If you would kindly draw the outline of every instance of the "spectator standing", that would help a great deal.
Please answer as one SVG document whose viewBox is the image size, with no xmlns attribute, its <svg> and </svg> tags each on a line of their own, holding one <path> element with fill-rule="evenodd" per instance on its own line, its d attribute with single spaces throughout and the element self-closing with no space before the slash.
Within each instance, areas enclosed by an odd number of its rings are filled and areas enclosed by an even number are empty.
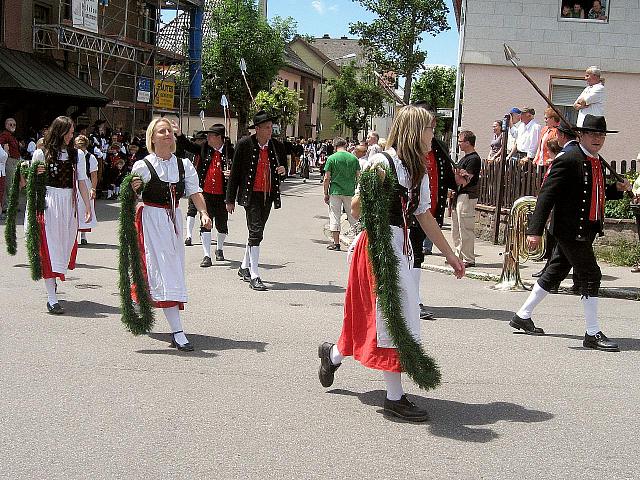
<svg viewBox="0 0 640 480">
<path fill-rule="evenodd" d="M 587 85 L 576 101 L 573 106 L 578 112 L 578 116 L 576 126 L 581 127 L 586 115 L 601 116 L 605 116 L 605 98 L 606 98 L 604 85 L 602 81 L 600 68 L 596 66 L 591 66 L 585 70 L 585 80 Z"/>
<path fill-rule="evenodd" d="M 594 0 L 591 8 L 588 13 L 588 18 L 593 20 L 597 20 L 606 21 L 607 19 L 605 12 L 604 6 L 600 0 Z"/>
<path fill-rule="evenodd" d="M 634 214 L 636 222 L 637 232 L 640 241 L 640 176 L 638 176 L 634 182 L 632 188 L 633 197 L 632 204 L 635 205 L 634 210 Z M 631 269 L 631 273 L 640 273 L 640 262 Z"/>
<path fill-rule="evenodd" d="M 351 152 L 355 155 L 359 162 L 361 170 L 363 170 L 367 162 L 366 158 L 367 152 L 367 148 L 363 145 L 358 145 L 353 148 L 353 152 Z"/>
<path fill-rule="evenodd" d="M 8 145 L 7 144 L 3 145 L 0 145 L 0 199 L 3 199 L 5 189 L 7 184 L 5 174 L 6 162 L 8 158 Z M 0 219 L 4 219 L 4 213 L 0 213 Z"/>
<path fill-rule="evenodd" d="M 515 137 L 517 129 L 520 124 L 521 120 L 521 111 L 518 107 L 513 107 L 509 113 L 509 127 L 508 131 L 507 152 L 509 155 L 515 145 L 516 141 Z"/>
<path fill-rule="evenodd" d="M 84 162 L 79 162 L 78 168 L 84 168 L 87 179 L 78 181 L 84 181 L 89 194 L 91 213 L 91 219 L 88 223 L 84 221 L 85 215 L 85 206 L 79 191 L 77 192 L 78 226 L 78 230 L 80 233 L 80 244 L 85 246 L 88 242 L 86 236 L 86 232 L 91 232 L 92 228 L 97 227 L 97 221 L 95 213 L 95 205 L 96 191 L 98 180 L 98 162 L 94 155 L 88 151 L 90 143 L 89 139 L 84 135 L 78 135 L 75 140 L 75 146 L 78 151 L 78 156 L 83 158 Z"/>
<path fill-rule="evenodd" d="M 469 129 L 459 133 L 458 142 L 459 147 L 465 154 L 458 164 L 456 172 L 456 182 L 458 186 L 452 218 L 452 234 L 455 246 L 455 253 L 464 263 L 465 267 L 475 266 L 475 254 L 474 250 L 475 238 L 474 228 L 475 220 L 475 208 L 477 203 L 479 187 L 478 183 L 481 166 L 481 160 L 475 149 L 476 136 Z"/>
<path fill-rule="evenodd" d="M 349 223 L 353 226 L 355 220 L 351 213 L 351 204 L 360 170 L 360 165 L 356 156 L 346 151 L 346 140 L 338 137 L 334 140 L 336 152 L 328 158 L 325 167 L 325 174 L 323 182 L 324 194 L 324 201 L 329 207 L 330 229 L 334 243 L 328 246 L 327 250 L 340 251 L 340 242 L 339 238 L 342 210 L 346 212 Z"/>
<path fill-rule="evenodd" d="M 493 162 L 494 161 L 500 160 L 500 158 L 502 147 L 502 142 L 501 121 L 497 120 L 492 124 L 493 134 L 493 139 L 490 144 L 490 150 L 488 156 L 488 160 Z"/>
<path fill-rule="evenodd" d="M 374 155 L 383 151 L 382 147 L 379 144 L 379 140 L 380 138 L 378 133 L 374 131 L 369 133 L 366 141 L 367 149 L 367 153 L 366 160 L 370 159 Z"/>
<path fill-rule="evenodd" d="M 552 108 L 548 107 L 544 113 L 545 126 L 541 128 L 539 142 L 534 160 L 534 164 L 537 166 L 547 167 L 551 162 L 555 156 L 551 157 L 551 152 L 549 148 L 549 141 L 557 137 L 557 128 L 560 124 L 560 118 L 556 112 Z"/>
<path fill-rule="evenodd" d="M 15 119 L 10 117 L 5 120 L 4 129 L 0 134 L 0 146 L 7 146 L 8 157 L 5 166 L 5 177 L 9 179 L 5 181 L 11 183 L 18 163 L 21 157 L 19 143 L 15 135 L 17 124 Z M 8 194 L 9 188 L 5 188 L 3 197 L 0 198 L 0 203 L 2 207 L 2 213 L 6 213 L 8 198 Z"/>
<path fill-rule="evenodd" d="M 533 161 L 535 156 L 539 140 L 541 127 L 534 119 L 535 111 L 532 107 L 528 107 L 522 110 L 521 117 L 521 121 L 514 133 L 516 141 L 510 156 L 525 161 Z"/>
</svg>

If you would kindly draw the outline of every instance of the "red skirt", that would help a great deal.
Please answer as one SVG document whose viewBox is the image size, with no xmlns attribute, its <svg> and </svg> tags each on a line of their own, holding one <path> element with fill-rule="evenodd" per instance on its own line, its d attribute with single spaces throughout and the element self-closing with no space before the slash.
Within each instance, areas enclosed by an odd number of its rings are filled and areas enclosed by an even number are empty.
<svg viewBox="0 0 640 480">
<path fill-rule="evenodd" d="M 344 315 L 342 332 L 337 344 L 338 349 L 343 356 L 351 356 L 366 367 L 379 370 L 395 372 L 402 372 L 402 370 L 396 348 L 384 348 L 378 347 L 376 325 L 376 303 L 375 282 L 368 254 L 368 239 L 366 230 L 359 236 L 354 249 L 350 268 L 345 300 Z"/>
</svg>

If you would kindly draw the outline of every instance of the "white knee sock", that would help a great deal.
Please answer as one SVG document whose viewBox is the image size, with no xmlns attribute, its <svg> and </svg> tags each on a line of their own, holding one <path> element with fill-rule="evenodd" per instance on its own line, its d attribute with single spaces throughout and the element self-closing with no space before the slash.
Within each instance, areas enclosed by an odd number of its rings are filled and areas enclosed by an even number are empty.
<svg viewBox="0 0 640 480">
<path fill-rule="evenodd" d="M 182 331 L 183 329 L 178 306 L 166 308 L 162 309 L 165 316 L 169 324 L 172 333 L 175 332 Z M 182 332 L 175 335 L 175 340 L 178 344 L 183 345 L 189 342 L 188 341 L 186 335 Z"/>
<path fill-rule="evenodd" d="M 250 262 L 250 248 L 251 248 L 248 244 L 245 249 L 245 252 L 241 266 L 244 269 L 249 268 Z"/>
<path fill-rule="evenodd" d="M 387 393 L 386 397 L 390 400 L 395 401 L 400 400 L 404 393 L 401 380 L 401 373 L 395 372 L 383 371 L 383 375 L 386 386 Z"/>
<path fill-rule="evenodd" d="M 251 246 L 250 249 L 250 263 L 249 267 L 252 280 L 253 279 L 259 277 L 259 260 L 260 246 Z"/>
<path fill-rule="evenodd" d="M 339 351 L 337 347 L 338 346 L 334 344 L 331 349 L 330 352 L 330 359 L 333 365 L 337 365 L 341 363 L 343 361 L 344 357 Z"/>
<path fill-rule="evenodd" d="M 210 257 L 211 257 L 211 240 L 212 236 L 211 231 L 204 231 L 199 235 L 201 235 L 202 245 L 204 253 L 205 256 Z"/>
<path fill-rule="evenodd" d="M 418 304 L 422 304 L 420 293 L 420 284 L 421 272 L 421 268 L 412 268 L 412 278 L 413 278 L 417 294 Z"/>
<path fill-rule="evenodd" d="M 48 278 L 44 280 L 45 286 L 47 291 L 48 303 L 52 305 L 58 302 L 56 291 L 56 282 L 55 278 Z"/>
<path fill-rule="evenodd" d="M 192 238 L 193 226 L 194 228 L 195 222 L 195 217 L 187 216 L 187 236 L 188 238 Z"/>
<path fill-rule="evenodd" d="M 550 293 L 545 290 L 536 282 L 529 296 L 518 312 L 516 313 L 520 318 L 527 319 L 531 318 L 531 315 L 535 307 Z"/>
<path fill-rule="evenodd" d="M 81 234 L 81 238 L 82 240 L 86 240 L 86 232 L 80 232 Z"/>
<path fill-rule="evenodd" d="M 217 235 L 217 250 L 223 250 L 225 240 L 227 236 L 227 234 L 222 233 L 218 232 Z"/>
<path fill-rule="evenodd" d="M 597 316 L 598 302 L 598 297 L 582 297 L 581 301 L 583 305 L 585 318 L 586 329 L 586 333 L 592 336 L 599 332 L 600 328 Z"/>
</svg>

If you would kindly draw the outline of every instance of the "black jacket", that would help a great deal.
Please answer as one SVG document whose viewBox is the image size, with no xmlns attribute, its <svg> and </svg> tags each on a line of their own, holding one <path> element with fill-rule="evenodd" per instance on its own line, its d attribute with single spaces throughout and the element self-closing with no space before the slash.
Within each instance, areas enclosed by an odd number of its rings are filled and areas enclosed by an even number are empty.
<svg viewBox="0 0 640 480">
<path fill-rule="evenodd" d="M 593 224 L 589 219 L 589 211 L 591 203 L 592 183 L 592 170 L 591 163 L 580 147 L 574 149 L 556 157 L 543 184 L 538 196 L 535 210 L 528 224 L 527 234 L 541 236 L 548 218 L 551 213 L 550 233 L 561 240 L 568 240 L 587 241 L 591 232 L 595 229 L 601 236 L 603 232 L 603 220 Z M 622 198 L 623 193 L 617 190 L 615 183 L 607 186 L 605 191 L 607 199 L 618 199 Z"/>
<path fill-rule="evenodd" d="M 237 203 L 242 206 L 246 206 L 250 203 L 259 157 L 259 147 L 255 134 L 243 138 L 238 141 L 235 149 L 231 171 L 226 193 L 226 203 Z M 280 180 L 281 176 L 276 173 L 277 166 L 286 166 L 286 152 L 283 144 L 277 140 L 271 139 L 268 146 L 271 171 L 271 192 L 274 208 L 278 209 L 281 205 L 280 188 Z"/>
<path fill-rule="evenodd" d="M 204 188 L 204 183 L 208 169 L 211 163 L 213 148 L 209 146 L 207 142 L 200 145 L 187 139 L 185 135 L 177 136 L 176 144 L 177 149 L 192 153 L 199 156 L 199 160 L 193 163 L 198 174 L 200 188 Z M 227 169 L 231 164 L 234 153 L 233 147 L 229 141 L 225 141 L 222 153 L 223 170 Z M 223 191 L 226 191 L 228 183 L 227 178 L 223 176 Z"/>
<path fill-rule="evenodd" d="M 435 155 L 437 167 L 438 186 L 436 211 L 434 216 L 439 226 L 442 226 L 444 221 L 444 214 L 446 205 L 446 201 L 449 189 L 453 190 L 457 189 L 452 161 L 443 142 L 433 137 L 432 144 L 432 149 Z"/>
</svg>

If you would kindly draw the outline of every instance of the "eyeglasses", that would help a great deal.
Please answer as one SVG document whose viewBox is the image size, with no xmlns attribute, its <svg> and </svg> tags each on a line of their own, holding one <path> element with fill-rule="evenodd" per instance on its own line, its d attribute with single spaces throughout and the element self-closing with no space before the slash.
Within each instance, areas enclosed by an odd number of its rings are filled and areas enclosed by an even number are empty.
<svg viewBox="0 0 640 480">
<path fill-rule="evenodd" d="M 607 134 L 603 132 L 592 132 L 586 131 L 582 134 L 585 135 L 590 136 L 598 138 L 603 138 L 607 136 Z"/>
</svg>

